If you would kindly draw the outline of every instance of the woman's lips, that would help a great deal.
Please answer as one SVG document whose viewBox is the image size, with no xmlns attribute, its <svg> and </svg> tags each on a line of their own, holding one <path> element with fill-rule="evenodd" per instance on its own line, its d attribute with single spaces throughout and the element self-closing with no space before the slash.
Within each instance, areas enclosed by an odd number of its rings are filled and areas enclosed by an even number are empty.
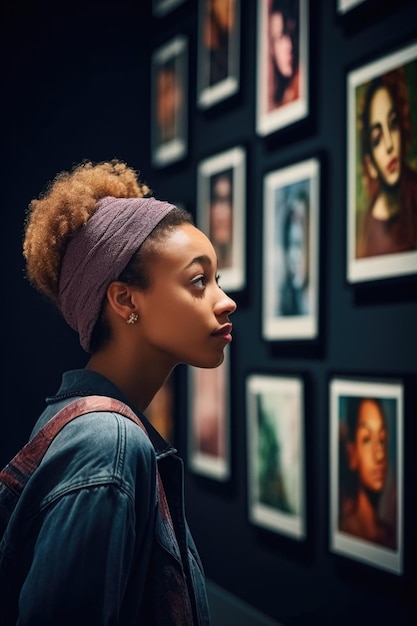
<svg viewBox="0 0 417 626">
<path fill-rule="evenodd" d="M 213 333 L 214 336 L 219 337 L 223 339 L 229 343 L 232 339 L 232 334 L 231 336 L 232 328 L 232 324 L 227 324 L 221 328 Z"/>
<path fill-rule="evenodd" d="M 389 174 L 391 174 L 398 170 L 398 160 L 399 159 L 395 158 L 388 163 L 387 170 Z"/>
</svg>

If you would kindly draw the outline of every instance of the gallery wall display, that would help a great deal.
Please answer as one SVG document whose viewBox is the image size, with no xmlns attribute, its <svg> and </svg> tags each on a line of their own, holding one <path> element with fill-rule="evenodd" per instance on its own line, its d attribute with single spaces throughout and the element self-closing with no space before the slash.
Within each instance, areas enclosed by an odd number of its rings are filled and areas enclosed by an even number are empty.
<svg viewBox="0 0 417 626">
<path fill-rule="evenodd" d="M 257 0 L 257 77 L 256 128 L 259 136 L 265 136 L 306 118 L 310 111 L 308 87 L 309 83 L 309 0 L 294 0 L 284 3 L 278 0 Z"/>
<path fill-rule="evenodd" d="M 154 51 L 152 55 L 151 68 L 151 152 L 152 164 L 156 167 L 163 167 L 180 160 L 186 156 L 188 148 L 188 40 L 184 35 L 177 35 Z"/>
<path fill-rule="evenodd" d="M 264 338 L 270 341 L 279 340 L 284 341 L 317 339 L 319 332 L 319 293 L 320 285 L 319 266 L 320 180 L 320 160 L 314 157 L 265 174 L 263 189 L 263 299 L 262 332 Z"/>
<path fill-rule="evenodd" d="M 335 375 L 331 380 L 329 388 L 330 424 L 329 452 L 330 466 L 330 551 L 399 575 L 403 573 L 403 481 L 404 447 L 403 438 L 404 408 L 404 386 L 402 380 L 386 380 L 367 378 L 349 378 Z"/>
<path fill-rule="evenodd" d="M 197 225 L 210 239 L 216 252 L 218 260 L 219 280 L 221 287 L 227 291 L 234 291 L 241 290 L 246 284 L 246 173 L 246 152 L 242 146 L 237 146 L 204 159 L 198 164 L 197 181 Z"/>
<path fill-rule="evenodd" d="M 306 520 L 304 432 L 304 382 L 302 378 L 267 374 L 254 374 L 248 376 L 246 381 L 248 470 L 248 510 L 249 520 L 254 524 L 275 532 L 300 540 L 306 537 Z"/>
<path fill-rule="evenodd" d="M 240 36 L 241 32 L 240 11 L 241 0 L 222 0 L 222 2 L 214 2 L 210 0 L 198 0 L 198 61 L 197 84 L 197 104 L 202 109 L 206 109 L 231 96 L 239 91 L 240 75 Z"/>
<path fill-rule="evenodd" d="M 224 352 L 224 360 L 220 366 L 210 369 L 187 366 L 188 376 L 188 465 L 192 472 L 217 480 L 224 481 L 230 477 L 231 465 L 230 456 L 230 349 L 228 346 Z"/>
<path fill-rule="evenodd" d="M 226 349 L 223 365 L 213 369 L 187 367 L 186 468 L 191 475 L 190 486 L 199 497 L 206 486 L 213 492 L 232 485 L 231 459 L 236 445 L 237 484 L 246 474 L 247 518 L 255 537 L 273 543 L 280 534 L 293 548 L 320 545 L 317 534 L 325 532 L 324 555 L 318 556 L 337 577 L 342 560 L 348 580 L 351 572 L 397 581 L 402 586 L 409 563 L 407 548 L 410 521 L 407 483 L 404 489 L 407 386 L 402 376 L 326 375 L 322 368 L 332 360 L 344 363 L 356 349 L 358 362 L 372 354 L 379 333 L 365 319 L 373 306 L 377 317 L 379 304 L 369 296 L 368 311 L 362 312 L 356 284 L 417 276 L 417 42 L 388 46 L 368 44 L 366 56 L 361 49 L 339 48 L 331 70 L 312 39 L 324 22 L 308 0 L 256 0 L 255 5 L 239 0 L 200 0 L 193 6 L 195 45 L 194 76 L 188 76 L 187 39 L 180 35 L 154 52 L 152 74 L 155 93 L 157 72 L 173 59 L 183 87 L 174 139 L 162 142 L 157 119 L 156 95 L 152 112 L 152 160 L 156 169 L 183 160 L 174 173 L 196 182 L 195 223 L 211 240 L 218 260 L 219 285 L 239 303 L 234 338 L 244 339 Z M 378 0 L 334 0 L 329 10 L 334 35 L 355 40 L 357 23 L 364 32 Z M 339 135 L 323 116 L 319 96 L 328 97 L 328 77 L 337 69 L 347 90 L 332 94 Z M 306 410 L 324 457 L 311 456 L 313 479 L 306 467 Z M 243 60 L 255 71 L 251 106 L 240 101 Z M 346 346 L 345 331 L 351 311 L 366 322 L 358 331 L 358 345 Z M 316 66 L 317 126 L 315 131 L 311 119 L 310 68 Z M 241 21 L 249 5 L 252 11 L 252 39 L 242 40 Z M 318 525 L 306 523 L 310 507 L 310 486 L 322 491 L 323 498 L 312 496 Z M 252 135 L 239 128 L 241 114 L 248 117 Z M 312 374 L 312 409 L 305 395 Z M 240 352 L 242 362 L 230 359 L 234 345 Z M 193 145 L 188 146 L 187 125 L 191 120 Z M 199 140 L 213 129 L 208 148 Z M 231 428 L 243 416 L 245 429 Z M 360 506 L 371 492 L 367 512 Z M 257 544 L 248 547 L 260 560 Z M 321 3 L 320 12 L 327 12 L 327 1 Z M 241 523 L 241 508 L 233 522 Z M 198 145 L 198 160 L 191 158 Z M 191 166 L 184 158 L 189 149 Z M 195 98 L 188 98 L 195 85 Z"/>
<path fill-rule="evenodd" d="M 347 277 L 349 282 L 354 283 L 417 274 L 417 44 L 412 44 L 350 71 L 347 76 L 348 119 L 347 132 L 348 153 L 347 158 Z"/>
</svg>

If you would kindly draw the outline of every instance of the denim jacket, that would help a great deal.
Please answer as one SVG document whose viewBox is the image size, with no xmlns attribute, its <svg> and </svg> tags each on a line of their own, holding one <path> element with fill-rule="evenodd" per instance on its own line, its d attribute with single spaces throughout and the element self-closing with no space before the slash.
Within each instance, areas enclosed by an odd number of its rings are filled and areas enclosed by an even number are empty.
<svg viewBox="0 0 417 626">
<path fill-rule="evenodd" d="M 60 625 L 119 626 L 209 626 L 210 622 L 203 569 L 186 521 L 184 510 L 183 465 L 174 448 L 159 435 L 142 414 L 136 412 L 145 426 L 148 436 L 133 422 L 117 413 L 103 411 L 83 415 L 66 425 L 53 441 L 39 467 L 30 479 L 11 518 L 0 546 L 0 625 L 39 626 Z M 32 432 L 32 436 L 62 407 L 79 397 L 90 395 L 107 395 L 129 404 L 119 389 L 101 375 L 85 370 L 65 372 L 58 394 L 46 400 L 47 406 Z M 167 502 L 158 502 L 158 468 Z"/>
</svg>

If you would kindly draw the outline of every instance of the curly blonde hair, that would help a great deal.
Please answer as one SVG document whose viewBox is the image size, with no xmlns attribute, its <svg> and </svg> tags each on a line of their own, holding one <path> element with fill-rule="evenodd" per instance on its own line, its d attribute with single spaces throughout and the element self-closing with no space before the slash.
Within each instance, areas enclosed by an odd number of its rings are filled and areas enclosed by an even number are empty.
<svg viewBox="0 0 417 626">
<path fill-rule="evenodd" d="M 124 198 L 149 196 L 153 193 L 148 186 L 140 181 L 137 172 L 120 160 L 114 159 L 97 163 L 87 160 L 75 165 L 71 171 L 64 171 L 57 174 L 40 196 L 30 202 L 26 216 L 23 249 L 23 254 L 26 261 L 26 273 L 31 284 L 56 304 L 58 303 L 60 269 L 67 244 L 76 231 L 82 227 L 95 211 L 98 201 L 102 198 L 108 196 Z"/>
</svg>

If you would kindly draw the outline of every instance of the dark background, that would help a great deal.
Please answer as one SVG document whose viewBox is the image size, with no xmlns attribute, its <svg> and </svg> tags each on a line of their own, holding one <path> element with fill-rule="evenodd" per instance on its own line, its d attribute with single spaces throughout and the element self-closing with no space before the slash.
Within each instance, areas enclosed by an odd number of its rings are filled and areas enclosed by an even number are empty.
<svg viewBox="0 0 417 626">
<path fill-rule="evenodd" d="M 255 133 L 256 2 L 242 0 L 241 89 L 239 95 L 203 113 L 195 107 L 197 1 L 187 0 L 167 17 L 153 18 L 150 0 L 31 2 L 4 2 L 1 9 L 2 123 L 1 177 L 2 245 L 1 281 L 3 309 L 2 336 L 2 400 L 0 442 L 0 465 L 4 465 L 26 439 L 46 397 L 55 391 L 63 370 L 82 366 L 87 361 L 75 335 L 25 282 L 21 249 L 24 215 L 29 202 L 57 172 L 85 158 L 99 160 L 121 158 L 140 171 L 156 194 L 195 210 L 197 164 L 201 159 L 239 144 L 247 149 L 247 289 L 234 295 L 240 307 L 234 317 L 234 340 L 232 346 L 232 478 L 226 485 L 185 472 L 188 516 L 209 579 L 283 624 L 412 624 L 417 618 L 416 567 L 416 432 L 415 385 L 417 369 L 417 281 L 385 281 L 353 287 L 345 281 L 346 135 L 346 71 L 417 39 L 417 2 L 371 2 L 342 19 L 336 12 L 336 1 L 311 0 L 311 115 L 308 122 L 261 140 Z M 328 380 L 333 373 L 403 377 L 407 384 L 404 460 L 405 512 L 405 575 L 400 577 L 331 554 L 328 549 Z M 262 174 L 313 155 L 320 155 L 322 165 L 321 340 L 313 345 L 270 345 L 261 338 Z M 247 520 L 246 475 L 245 379 L 250 372 L 302 373 L 306 381 L 307 515 L 308 539 L 301 543 L 251 526 Z M 150 168 L 150 53 L 179 32 L 188 36 L 190 81 L 189 152 L 183 161 L 160 170 Z M 186 369 L 176 371 L 176 445 L 186 458 Z"/>
</svg>

